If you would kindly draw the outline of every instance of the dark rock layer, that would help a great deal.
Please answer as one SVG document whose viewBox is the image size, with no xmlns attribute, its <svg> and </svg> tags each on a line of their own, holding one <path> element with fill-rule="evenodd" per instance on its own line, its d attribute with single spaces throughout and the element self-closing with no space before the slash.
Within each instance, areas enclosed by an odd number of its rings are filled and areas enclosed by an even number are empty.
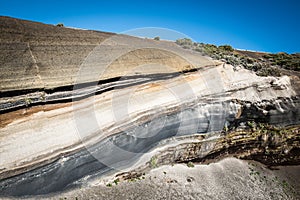
<svg viewBox="0 0 300 200">
<path fill-rule="evenodd" d="M 259 77 L 250 71 L 206 58 L 197 53 L 183 49 L 171 42 L 145 39 L 94 31 L 78 30 L 4 17 L 0 17 L 0 95 L 0 155 L 2 159 L 0 170 L 0 195 L 5 196 L 17 196 L 43 194 L 60 191 L 81 184 L 85 181 L 104 174 L 120 172 L 120 177 L 132 177 L 159 165 L 189 161 L 210 162 L 230 154 L 241 157 L 255 159 L 270 165 L 287 164 L 299 164 L 299 131 L 298 127 L 300 120 L 299 77 L 295 74 L 279 77 Z M 294 126 L 294 128 L 282 129 L 270 128 L 269 126 Z M 98 74 L 98 64 L 107 67 L 102 74 Z M 107 42 L 113 36 L 119 36 L 114 40 Z M 81 72 L 83 66 L 87 68 Z"/>
</svg>

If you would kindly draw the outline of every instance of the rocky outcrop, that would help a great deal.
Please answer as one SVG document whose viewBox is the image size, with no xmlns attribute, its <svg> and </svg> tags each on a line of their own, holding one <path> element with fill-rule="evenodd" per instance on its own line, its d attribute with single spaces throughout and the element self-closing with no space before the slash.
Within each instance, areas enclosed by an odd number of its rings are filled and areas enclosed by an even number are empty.
<svg viewBox="0 0 300 200">
<path fill-rule="evenodd" d="M 232 156 L 243 159 L 253 159 L 261 162 L 268 166 L 270 169 L 275 166 L 290 165 L 299 164 L 300 160 L 299 150 L 300 140 L 299 126 L 284 128 L 278 128 L 271 126 L 266 127 L 260 123 L 259 126 L 244 130 L 205 134 L 199 134 L 191 136 L 178 137 L 171 142 L 162 144 L 160 150 L 151 152 L 151 157 L 148 162 L 146 162 L 133 170 L 116 174 L 114 179 L 127 180 L 137 178 L 148 172 L 152 169 L 166 164 L 185 163 L 189 163 L 193 162 L 205 164 L 219 161 L 229 156 Z"/>
<path fill-rule="evenodd" d="M 261 149 L 266 146 L 256 146 L 266 136 L 261 133 L 252 135 L 244 134 L 243 130 L 254 127 L 260 123 L 284 126 L 298 125 L 300 120 L 300 104 L 297 86 L 298 76 L 262 77 L 248 70 L 213 60 L 196 52 L 184 49 L 171 42 L 157 41 L 107 33 L 71 29 L 3 17 L 1 25 L 1 47 L 4 52 L 1 56 L 0 141 L 1 156 L 0 177 L 0 194 L 18 196 L 56 192 L 81 183 L 93 177 L 118 171 L 133 171 L 151 165 L 207 159 L 211 156 L 217 158 L 225 150 L 239 153 L 239 147 L 244 146 L 254 152 L 265 153 L 264 151 L 254 151 L 255 148 Z M 293 129 L 293 136 L 282 134 L 282 140 L 275 146 L 283 150 L 299 146 L 299 131 Z M 220 134 L 230 130 L 236 130 L 234 137 L 230 139 L 232 134 Z M 299 162 L 299 150 L 291 161 Z"/>
</svg>

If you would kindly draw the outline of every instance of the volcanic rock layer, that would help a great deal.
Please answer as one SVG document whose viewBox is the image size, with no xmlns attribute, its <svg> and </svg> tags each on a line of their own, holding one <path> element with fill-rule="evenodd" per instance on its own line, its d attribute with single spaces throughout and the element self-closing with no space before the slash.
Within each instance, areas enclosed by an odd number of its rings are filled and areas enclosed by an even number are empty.
<svg viewBox="0 0 300 200">
<path fill-rule="evenodd" d="M 238 132 L 232 143 L 228 142 L 228 135 L 220 134 L 224 130 L 235 128 L 243 130 L 251 125 L 260 123 L 281 126 L 298 125 L 300 120 L 299 82 L 298 76 L 260 77 L 246 69 L 237 69 L 230 65 L 204 57 L 199 53 L 184 49 L 171 42 L 153 40 L 93 31 L 78 30 L 3 17 L 0 17 L 1 74 L 0 123 L 0 194 L 18 196 L 51 193 L 81 184 L 93 177 L 118 171 L 130 171 L 159 163 L 164 164 L 209 158 L 213 155 L 218 156 L 224 146 L 229 149 L 239 142 L 247 148 L 254 148 L 252 137 L 243 137 L 244 132 Z M 296 152 L 294 161 L 298 161 L 299 133 L 297 127 L 286 144 L 281 140 L 276 146 L 289 145 L 281 151 Z M 261 137 L 267 137 L 262 134 L 254 136 Z M 239 141 L 240 136 L 247 141 Z"/>
</svg>

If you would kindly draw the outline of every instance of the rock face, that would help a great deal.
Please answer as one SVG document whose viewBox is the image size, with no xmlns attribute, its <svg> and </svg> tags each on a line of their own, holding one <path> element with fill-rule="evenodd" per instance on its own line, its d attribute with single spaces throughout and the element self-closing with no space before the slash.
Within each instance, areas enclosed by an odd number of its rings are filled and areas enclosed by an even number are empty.
<svg viewBox="0 0 300 200">
<path fill-rule="evenodd" d="M 77 30 L 8 18 L 1 16 L 0 31 L 1 64 L 0 133 L 0 190 L 2 195 L 20 196 L 25 195 L 44 194 L 63 190 L 77 184 L 81 184 L 92 177 L 124 170 L 129 171 L 153 165 L 204 159 L 223 151 L 223 145 L 230 150 L 230 146 L 237 151 L 239 147 L 227 140 L 229 130 L 253 128 L 258 123 L 285 126 L 298 125 L 300 120 L 299 82 L 298 76 L 261 77 L 246 69 L 237 69 L 233 66 L 211 59 L 191 50 L 186 50 L 171 42 L 157 41 L 94 31 Z M 299 147 L 299 132 L 297 127 L 293 136 L 285 146 Z M 240 143 L 246 148 L 253 149 L 253 137 L 246 137 L 245 142 Z M 299 162 L 299 152 L 296 147 L 294 161 Z M 202 146 L 201 140 L 213 141 Z M 236 140 L 242 137 L 243 133 L 237 132 Z M 283 142 L 275 145 L 282 147 Z M 288 134 L 282 136 L 284 141 Z"/>
</svg>

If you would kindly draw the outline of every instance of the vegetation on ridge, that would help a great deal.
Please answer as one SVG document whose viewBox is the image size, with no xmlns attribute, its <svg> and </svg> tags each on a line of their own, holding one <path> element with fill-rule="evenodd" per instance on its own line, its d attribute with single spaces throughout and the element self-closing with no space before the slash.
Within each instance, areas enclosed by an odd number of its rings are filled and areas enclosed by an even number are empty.
<svg viewBox="0 0 300 200">
<path fill-rule="evenodd" d="M 300 71 L 300 53 L 294 54 L 280 53 L 274 54 L 255 52 L 237 50 L 233 49 L 230 45 L 224 45 L 218 46 L 210 44 L 198 43 L 186 38 L 176 40 L 176 43 L 184 48 L 194 50 L 200 52 L 203 56 L 208 56 L 214 59 L 223 61 L 236 67 L 242 67 L 246 69 L 254 71 L 257 75 L 262 76 L 280 76 L 280 68 L 289 70 Z"/>
</svg>

